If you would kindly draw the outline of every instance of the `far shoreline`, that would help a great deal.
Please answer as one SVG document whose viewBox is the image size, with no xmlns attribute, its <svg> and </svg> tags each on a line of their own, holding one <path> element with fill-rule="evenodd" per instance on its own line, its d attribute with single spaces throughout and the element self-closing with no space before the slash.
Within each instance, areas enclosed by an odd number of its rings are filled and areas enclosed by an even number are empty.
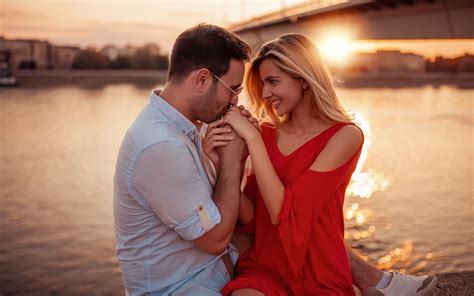
<svg viewBox="0 0 474 296">
<path fill-rule="evenodd" d="M 66 85 L 76 85 L 80 87 L 99 87 L 111 84 L 121 84 L 125 83 L 134 84 L 138 87 L 148 88 L 162 84 L 166 81 L 167 70 L 17 70 L 14 73 L 19 83 L 18 87 L 27 88 L 60 87 Z M 436 87 L 446 85 L 466 89 L 470 89 L 474 88 L 474 73 L 366 73 L 336 74 L 334 75 L 337 86 L 341 88 L 403 88 L 422 87 L 427 85 L 431 85 Z"/>
</svg>

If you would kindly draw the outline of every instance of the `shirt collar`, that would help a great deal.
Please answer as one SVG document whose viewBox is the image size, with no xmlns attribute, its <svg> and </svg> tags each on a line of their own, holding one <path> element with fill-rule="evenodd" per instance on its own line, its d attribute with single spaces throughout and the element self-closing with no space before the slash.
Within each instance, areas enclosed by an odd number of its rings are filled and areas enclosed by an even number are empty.
<svg viewBox="0 0 474 296">
<path fill-rule="evenodd" d="M 165 116 L 170 119 L 171 122 L 175 123 L 178 129 L 189 137 L 194 138 L 196 134 L 197 128 L 192 122 L 160 96 L 159 95 L 161 91 L 159 90 L 153 90 L 150 95 L 150 101 L 151 105 L 159 111 Z"/>
</svg>

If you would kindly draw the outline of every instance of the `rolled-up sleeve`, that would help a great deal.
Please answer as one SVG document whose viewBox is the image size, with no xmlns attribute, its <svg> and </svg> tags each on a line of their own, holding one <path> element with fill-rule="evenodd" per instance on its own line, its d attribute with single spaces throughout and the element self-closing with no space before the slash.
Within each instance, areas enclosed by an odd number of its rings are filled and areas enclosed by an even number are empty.
<svg viewBox="0 0 474 296">
<path fill-rule="evenodd" d="M 212 195 L 197 164 L 199 160 L 185 144 L 179 141 L 165 141 L 148 148 L 139 156 L 134 171 L 132 183 L 133 190 L 139 194 L 158 217 L 169 227 L 175 230 L 184 240 L 195 240 L 221 222 L 221 216 L 212 199 Z"/>
</svg>

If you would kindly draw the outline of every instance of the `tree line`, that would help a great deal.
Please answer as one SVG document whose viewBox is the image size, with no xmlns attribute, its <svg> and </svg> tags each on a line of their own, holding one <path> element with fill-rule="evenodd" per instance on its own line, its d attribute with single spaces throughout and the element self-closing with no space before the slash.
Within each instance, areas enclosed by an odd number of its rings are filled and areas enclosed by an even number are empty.
<svg viewBox="0 0 474 296">
<path fill-rule="evenodd" d="M 151 43 L 137 47 L 127 46 L 123 48 L 119 48 L 113 45 L 107 45 L 100 49 L 101 50 L 92 47 L 81 49 L 75 58 L 72 67 L 74 69 L 159 69 L 166 70 L 168 67 L 168 55 L 162 53 L 160 47 L 156 44 Z M 474 72 L 474 55 L 467 54 L 454 58 L 446 58 L 439 56 L 433 60 L 425 59 L 425 72 L 450 72 L 454 73 L 463 72 Z"/>
<path fill-rule="evenodd" d="M 445 58 L 438 55 L 433 61 L 429 60 L 426 60 L 425 68 L 426 72 L 450 72 L 454 73 L 463 72 L 474 72 L 474 56 L 466 53 L 462 56 L 457 57 L 453 58 Z"/>
<path fill-rule="evenodd" d="M 107 45 L 100 49 L 90 47 L 80 50 L 76 56 L 72 65 L 73 69 L 168 69 L 168 56 L 161 53 L 160 47 L 155 44 L 151 43 L 137 47 L 127 46 L 123 48 L 119 48 L 113 45 Z"/>
</svg>

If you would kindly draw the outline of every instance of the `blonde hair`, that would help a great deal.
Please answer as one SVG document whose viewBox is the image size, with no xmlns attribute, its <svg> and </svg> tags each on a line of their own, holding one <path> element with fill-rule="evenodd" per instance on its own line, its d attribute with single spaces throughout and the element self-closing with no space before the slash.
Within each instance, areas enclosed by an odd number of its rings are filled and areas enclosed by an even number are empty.
<svg viewBox="0 0 474 296">
<path fill-rule="evenodd" d="M 275 124 L 279 124 L 287 120 L 291 113 L 283 117 L 279 117 L 275 112 L 270 103 L 262 98 L 262 94 L 263 84 L 259 75 L 259 67 L 262 62 L 267 59 L 271 59 L 278 68 L 295 78 L 300 78 L 308 82 L 309 90 L 305 91 L 304 95 L 309 96 L 311 111 L 311 115 L 326 122 L 351 122 L 354 117 L 345 111 L 336 94 L 333 80 L 329 71 L 318 50 L 312 40 L 304 35 L 291 33 L 283 35 L 276 39 L 263 44 L 259 49 L 254 59 L 251 63 L 246 79 L 247 93 L 248 91 L 250 102 L 250 107 L 258 120 L 267 121 L 271 120 Z"/>
</svg>

